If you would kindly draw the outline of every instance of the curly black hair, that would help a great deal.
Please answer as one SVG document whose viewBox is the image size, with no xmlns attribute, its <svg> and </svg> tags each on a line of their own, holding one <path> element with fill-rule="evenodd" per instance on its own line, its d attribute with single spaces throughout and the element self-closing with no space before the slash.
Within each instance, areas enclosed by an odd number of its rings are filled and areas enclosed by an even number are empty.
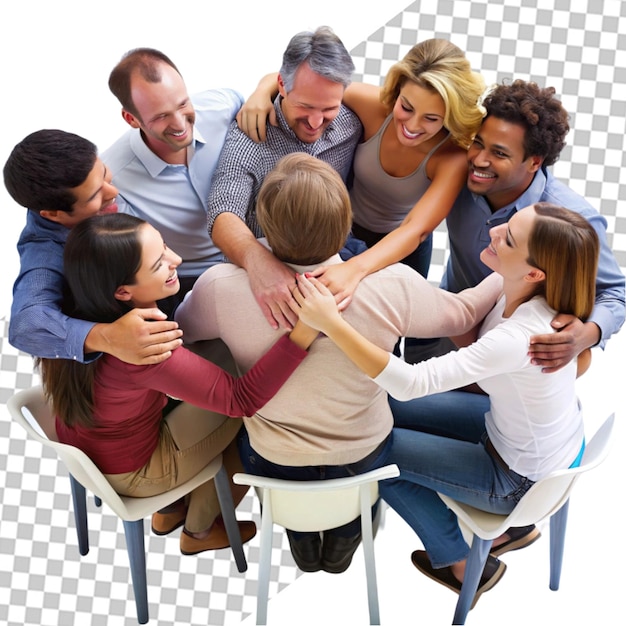
<svg viewBox="0 0 626 626">
<path fill-rule="evenodd" d="M 488 94 L 483 103 L 487 112 L 486 117 L 492 116 L 513 123 L 521 125 L 526 129 L 524 142 L 525 158 L 532 156 L 542 157 L 544 165 L 549 166 L 556 162 L 565 144 L 565 137 L 569 131 L 569 117 L 560 100 L 554 97 L 555 91 L 553 87 L 540 88 L 536 83 L 518 79 L 509 84 L 499 84 Z"/>
</svg>

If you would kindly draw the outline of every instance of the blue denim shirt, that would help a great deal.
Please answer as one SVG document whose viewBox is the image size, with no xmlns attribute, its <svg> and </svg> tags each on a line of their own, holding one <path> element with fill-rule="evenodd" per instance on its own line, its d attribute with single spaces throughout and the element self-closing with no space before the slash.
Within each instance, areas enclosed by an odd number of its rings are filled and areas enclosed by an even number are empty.
<svg viewBox="0 0 626 626">
<path fill-rule="evenodd" d="M 594 309 L 588 321 L 596 323 L 601 331 L 601 340 L 599 345 L 603 347 L 607 339 L 623 325 L 625 314 L 625 279 L 607 241 L 607 220 L 582 197 L 553 176 L 547 169 L 543 168 L 536 173 L 532 183 L 520 197 L 512 203 L 492 213 L 485 197 L 473 194 L 464 186 L 446 220 L 450 246 L 450 254 L 441 287 L 449 291 L 456 292 L 476 285 L 492 271 L 480 261 L 480 253 L 490 242 L 489 231 L 492 227 L 508 221 L 515 212 L 535 203 L 544 201 L 565 207 L 579 213 L 587 219 L 597 232 L 600 242 L 600 253 L 596 285 L 596 300 Z"/>
<path fill-rule="evenodd" d="M 14 284 L 9 331 L 9 343 L 18 349 L 37 357 L 74 359 L 82 362 L 92 360 L 99 354 L 84 355 L 84 342 L 94 323 L 69 317 L 61 312 L 64 285 L 63 264 L 63 252 L 69 229 L 55 222 L 49 221 L 30 209 L 27 213 L 26 225 L 21 234 L 17 246 L 20 257 L 20 272 Z"/>
</svg>

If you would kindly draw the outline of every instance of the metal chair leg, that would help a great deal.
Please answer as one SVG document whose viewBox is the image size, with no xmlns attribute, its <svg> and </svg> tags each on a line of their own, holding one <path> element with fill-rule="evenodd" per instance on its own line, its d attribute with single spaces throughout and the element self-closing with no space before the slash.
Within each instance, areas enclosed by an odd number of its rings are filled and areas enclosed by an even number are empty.
<svg viewBox="0 0 626 626">
<path fill-rule="evenodd" d="M 74 511 L 79 551 L 82 556 L 86 555 L 89 551 L 89 544 L 86 501 L 86 489 L 70 474 L 69 476 L 70 480 Z"/>
<path fill-rule="evenodd" d="M 559 589 L 560 580 L 563 558 L 565 537 L 568 517 L 569 498 L 562 507 L 550 517 L 550 589 L 555 591 Z"/>
<path fill-rule="evenodd" d="M 123 521 L 130 565 L 131 575 L 136 605 L 138 623 L 143 624 L 148 623 L 149 617 L 148 611 L 147 588 L 146 560 L 144 536 L 144 521 L 143 519 L 135 521 Z"/>
<path fill-rule="evenodd" d="M 230 483 L 226 470 L 223 465 L 216 475 L 214 481 L 226 532 L 228 537 L 232 552 L 234 556 L 238 571 L 244 573 L 247 569 L 247 562 L 244 555 L 241 536 L 236 518 Z"/>
</svg>

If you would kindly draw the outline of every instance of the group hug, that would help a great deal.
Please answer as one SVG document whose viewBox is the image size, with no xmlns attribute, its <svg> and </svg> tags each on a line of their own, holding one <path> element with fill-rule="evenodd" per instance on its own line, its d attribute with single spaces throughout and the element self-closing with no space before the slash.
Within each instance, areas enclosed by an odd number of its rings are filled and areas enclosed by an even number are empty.
<svg viewBox="0 0 626 626">
<path fill-rule="evenodd" d="M 109 74 L 109 86 L 130 129 L 102 152 L 90 140 L 59 129 L 34 130 L 14 147 L 3 169 L 5 187 L 17 204 L 28 209 L 19 242 L 20 272 L 14 285 L 9 332 L 10 344 L 33 356 L 56 419 L 57 438 L 86 452 L 119 494 L 140 497 L 163 493 L 189 480 L 221 453 L 229 476 L 239 472 L 302 481 L 353 476 L 394 462 L 400 476 L 379 482 L 380 497 L 416 532 L 416 542 L 396 558 L 410 558 L 418 571 L 459 594 L 470 549 L 455 518 L 438 493 L 493 513 L 509 514 L 533 484 L 555 470 L 578 466 L 585 450 L 584 410 L 576 396 L 576 380 L 591 364 L 591 347 L 603 347 L 625 320 L 625 279 L 608 243 L 606 218 L 550 172 L 565 144 L 570 118 L 552 88 L 516 78 L 489 87 L 456 45 L 445 39 L 421 40 L 389 70 L 382 87 L 352 82 L 354 61 L 333 30 L 326 26 L 292 36 L 277 73 L 267 73 L 247 100 L 230 87 L 189 95 L 180 71 L 166 53 L 148 47 L 129 50 Z M 230 546 L 213 482 L 209 481 L 152 517 L 152 532 L 164 536 L 180 528 L 180 551 L 187 556 Z M 325 532 L 286 531 L 294 561 L 302 571 L 345 572 L 361 540 L 360 518 Z M 501 555 L 535 543 L 542 533 L 535 525 L 510 529 L 494 541 L 473 602 L 499 582 L 507 569 Z M 428 281 L 434 230 L 445 221 L 450 251 L 440 286 Z M 254 521 L 238 521 L 244 543 L 256 536 Z M 231 483 L 234 503 L 240 503 L 249 488 Z"/>
</svg>

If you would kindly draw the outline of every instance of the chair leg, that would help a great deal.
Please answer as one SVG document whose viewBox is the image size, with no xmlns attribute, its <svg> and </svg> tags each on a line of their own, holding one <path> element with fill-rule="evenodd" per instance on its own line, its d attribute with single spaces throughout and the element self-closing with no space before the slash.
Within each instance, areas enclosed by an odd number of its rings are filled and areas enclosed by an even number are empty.
<svg viewBox="0 0 626 626">
<path fill-rule="evenodd" d="M 147 593 L 146 557 L 145 553 L 144 532 L 144 524 L 143 519 L 135 521 L 123 521 L 126 541 L 129 558 L 132 582 L 136 604 L 137 617 L 139 624 L 145 624 L 149 621 Z"/>
<path fill-rule="evenodd" d="M 362 541 L 365 563 L 369 611 L 370 619 L 370 624 L 375 625 L 380 624 L 378 596 L 373 538 L 373 529 L 371 511 L 372 505 L 370 491 L 370 484 L 360 487 Z M 379 507 L 383 504 L 380 502 Z"/>
<path fill-rule="evenodd" d="M 559 589 L 564 549 L 564 545 L 568 514 L 569 502 L 569 498 L 565 503 L 556 513 L 551 516 L 550 521 L 550 589 L 555 591 Z"/>
<path fill-rule="evenodd" d="M 244 573 L 247 569 L 247 564 L 243 550 L 242 541 L 235 513 L 233 498 L 226 469 L 222 466 L 216 475 L 214 481 L 226 532 L 228 537 L 232 552 L 234 556 L 238 571 Z"/>
<path fill-rule="evenodd" d="M 257 604 L 256 625 L 262 625 L 267 624 L 267 615 L 271 562 L 273 523 L 271 511 L 271 492 L 268 490 L 264 490 L 262 500 L 263 504 L 262 508 L 261 523 L 260 555 L 259 559 L 258 576 Z"/>
<path fill-rule="evenodd" d="M 492 540 L 484 540 L 474 535 L 468 560 L 466 566 L 464 580 L 456 607 L 453 622 L 454 625 L 464 624 L 479 585 L 480 580 L 492 544 Z"/>
<path fill-rule="evenodd" d="M 86 501 L 86 489 L 70 474 L 70 481 L 74 510 L 75 521 L 78 541 L 79 553 L 83 556 L 89 552 L 89 544 Z"/>
</svg>

